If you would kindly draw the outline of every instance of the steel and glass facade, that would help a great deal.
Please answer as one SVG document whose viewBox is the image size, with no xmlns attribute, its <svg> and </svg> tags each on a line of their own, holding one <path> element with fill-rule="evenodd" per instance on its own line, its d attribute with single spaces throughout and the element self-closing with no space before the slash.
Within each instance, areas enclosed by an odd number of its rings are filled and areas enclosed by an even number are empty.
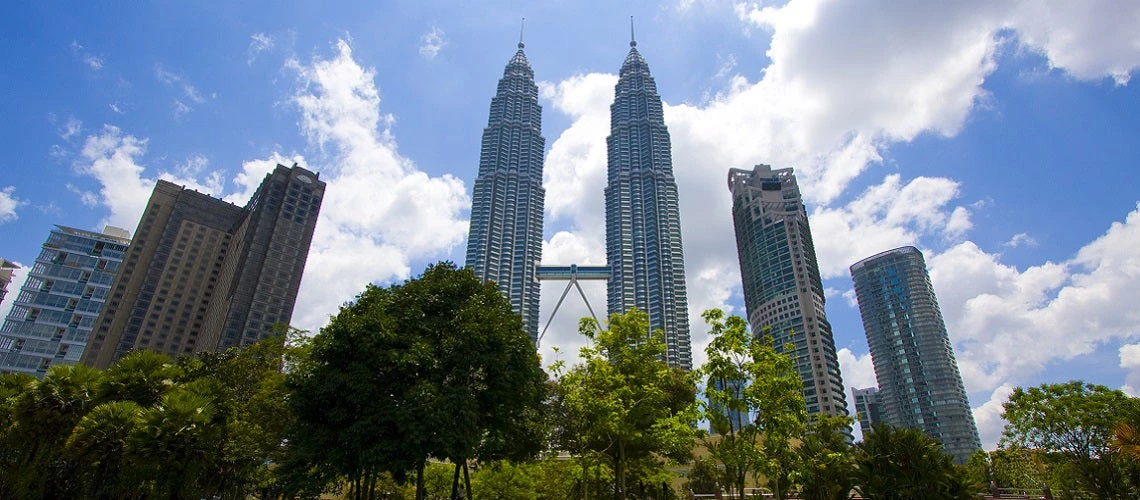
<svg viewBox="0 0 1140 500">
<path fill-rule="evenodd" d="M 874 426 L 882 422 L 881 407 L 878 394 L 879 394 L 878 388 L 872 387 L 861 389 L 852 388 L 852 394 L 857 415 L 861 430 L 864 435 L 868 434 Z"/>
<path fill-rule="evenodd" d="M 620 70 L 611 111 L 611 134 L 607 137 L 608 175 L 605 191 L 607 262 L 613 272 L 607 287 L 609 314 L 623 313 L 635 307 L 648 313 L 651 329 L 664 331 L 667 347 L 666 361 L 672 366 L 688 370 L 692 368 L 686 284 L 677 190 L 672 166 L 670 137 L 663 118 L 662 102 L 646 62 L 636 48 L 636 42 L 631 42 L 631 48 Z"/>
<path fill-rule="evenodd" d="M 106 299 L 113 280 L 123 260 L 130 241 L 127 231 L 109 226 L 101 233 L 57 225 L 51 232 L 13 303 L 13 307 L 0 330 L 0 373 L 28 373 L 42 378 L 51 365 L 74 364 L 82 355 L 95 322 Z"/>
<path fill-rule="evenodd" d="M 971 454 L 982 447 L 953 350 L 921 252 L 917 248 L 908 246 L 881 253 L 854 264 L 850 269 L 877 379 L 884 424 L 921 429 L 930 436 L 942 442 L 945 450 L 960 464 L 965 464 Z"/>
<path fill-rule="evenodd" d="M 533 340 L 537 341 L 540 287 L 536 275 L 536 268 L 541 259 L 544 209 L 543 167 L 544 139 L 541 134 L 541 108 L 538 103 L 534 74 L 520 43 L 517 52 L 507 65 L 491 103 L 488 124 L 483 133 L 478 175 L 475 182 L 466 263 L 481 280 L 494 282 L 509 300 L 513 310 L 521 316 L 524 327 Z"/>
<path fill-rule="evenodd" d="M 780 350 L 791 344 L 795 364 L 804 385 L 804 396 L 809 414 L 849 415 L 848 408 L 831 328 L 824 311 L 825 297 L 807 215 L 793 170 L 789 168 L 773 169 L 767 165 L 757 165 L 754 170 L 730 169 L 727 182 L 733 199 L 733 217 L 747 314 L 754 336 L 769 331 Z"/>
</svg>

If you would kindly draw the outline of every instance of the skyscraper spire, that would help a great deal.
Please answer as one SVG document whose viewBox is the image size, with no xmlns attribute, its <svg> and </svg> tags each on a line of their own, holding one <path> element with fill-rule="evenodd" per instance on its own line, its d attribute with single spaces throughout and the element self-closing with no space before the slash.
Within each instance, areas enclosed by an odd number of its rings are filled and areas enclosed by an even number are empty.
<svg viewBox="0 0 1140 500">
<path fill-rule="evenodd" d="M 514 311 L 522 316 L 523 326 L 533 340 L 538 339 L 539 285 L 535 275 L 537 265 L 541 259 L 543 220 L 544 190 L 542 186 L 544 139 L 541 135 L 541 108 L 538 103 L 533 71 L 523 52 L 522 29 L 517 52 L 507 64 L 490 106 L 488 123 L 483 133 L 478 175 L 475 181 L 466 262 L 481 280 L 494 282 L 511 303 Z"/>
<path fill-rule="evenodd" d="M 632 47 L 636 47 L 636 42 L 634 34 L 634 26 L 633 17 L 631 14 L 630 19 L 630 31 L 631 35 L 630 46 Z"/>
<path fill-rule="evenodd" d="M 667 347 L 666 360 L 670 365 L 688 370 L 692 367 L 685 272 L 679 215 L 677 187 L 672 168 L 670 138 L 663 117 L 662 102 L 648 67 L 631 40 L 631 49 L 621 68 L 611 112 L 611 134 L 607 137 L 608 159 L 608 182 L 605 189 L 607 262 L 612 271 L 608 287 L 608 308 L 610 313 L 623 313 L 635 307 L 648 313 L 651 330 L 663 330 Z"/>
<path fill-rule="evenodd" d="M 518 47 L 521 51 L 525 46 L 524 45 L 523 38 L 525 27 L 525 17 L 523 17 L 522 20 L 520 28 L 520 35 L 519 40 Z"/>
</svg>

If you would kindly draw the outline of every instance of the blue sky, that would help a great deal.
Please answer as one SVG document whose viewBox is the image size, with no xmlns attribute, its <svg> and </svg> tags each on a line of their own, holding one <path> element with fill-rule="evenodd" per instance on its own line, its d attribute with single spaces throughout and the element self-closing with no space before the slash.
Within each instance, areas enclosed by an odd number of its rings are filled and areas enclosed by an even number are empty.
<svg viewBox="0 0 1140 500">
<path fill-rule="evenodd" d="M 239 5 L 73 5 L 57 1 L 11 6 L 2 20 L 4 68 L 0 73 L 0 136 L 5 138 L 3 175 L 0 179 L 0 257 L 29 264 L 54 223 L 96 230 L 109 223 L 133 230 L 156 178 L 169 179 L 241 204 L 273 164 L 297 161 L 320 172 L 329 185 L 293 323 L 313 330 L 368 282 L 389 283 L 407 278 L 438 259 L 462 262 L 481 133 L 497 80 L 514 51 L 524 15 L 526 51 L 539 81 L 546 141 L 546 263 L 603 263 L 604 141 L 617 71 L 628 49 L 629 15 L 635 16 L 637 39 L 665 102 L 679 187 L 692 321 L 707 306 L 743 312 L 726 185 L 727 170 L 761 163 L 795 167 L 807 199 L 845 381 L 851 387 L 875 384 L 846 266 L 882 250 L 912 243 L 924 249 L 985 444 L 993 447 L 1001 428 L 1000 405 L 1013 386 L 1080 378 L 1135 392 L 1140 389 L 1140 314 L 1131 300 L 1140 294 L 1139 92 L 1133 78 L 1140 63 L 1140 6 L 1122 2 L 953 2 L 946 5 L 880 0 L 859 3 L 822 0 L 779 2 L 677 0 L 662 2 L 355 2 L 243 3 Z M 574 330 L 586 307 L 569 298 L 542 342 L 546 360 L 571 357 L 581 343 Z M 545 284 L 541 317 L 548 318 L 563 285 Z M 604 286 L 588 285 L 592 305 L 604 307 Z M 698 326 L 693 334 L 698 361 L 708 338 Z"/>
</svg>

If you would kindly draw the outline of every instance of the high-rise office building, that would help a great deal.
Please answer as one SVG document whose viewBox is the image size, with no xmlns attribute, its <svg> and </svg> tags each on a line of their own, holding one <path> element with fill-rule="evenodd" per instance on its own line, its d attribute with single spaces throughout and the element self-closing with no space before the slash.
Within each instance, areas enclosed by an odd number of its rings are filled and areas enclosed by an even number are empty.
<svg viewBox="0 0 1140 500">
<path fill-rule="evenodd" d="M 786 344 L 792 344 L 794 361 L 804 385 L 804 395 L 809 414 L 848 415 L 848 409 L 831 328 L 824 310 L 825 297 L 807 215 L 792 168 L 774 169 L 767 165 L 757 165 L 753 170 L 731 169 L 728 175 L 728 184 L 733 200 L 733 217 L 747 314 L 754 336 L 769 328 L 779 350 Z"/>
<path fill-rule="evenodd" d="M 971 454 L 981 446 L 965 389 L 923 256 L 917 248 L 908 246 L 884 252 L 855 263 L 850 269 L 877 379 L 884 423 L 896 426 L 922 429 L 926 434 L 942 442 L 945 450 L 960 464 L 965 464 Z"/>
<path fill-rule="evenodd" d="M 610 314 L 623 313 L 635 307 L 648 313 L 651 330 L 663 329 L 667 346 L 666 361 L 672 366 L 688 370 L 692 367 L 685 271 L 678 203 L 678 193 L 672 166 L 670 137 L 663 118 L 662 102 L 646 62 L 637 49 L 635 40 L 630 42 L 631 48 L 620 70 L 611 111 L 611 132 L 607 139 L 608 165 L 608 181 L 605 189 L 607 262 L 612 272 L 608 285 L 608 309 Z"/>
<path fill-rule="evenodd" d="M 541 260 L 544 204 L 543 171 L 544 139 L 541 134 L 541 108 L 538 103 L 533 71 L 526 58 L 521 40 L 517 51 L 506 67 L 491 102 L 488 124 L 483 133 L 478 175 L 475 182 L 466 263 L 480 279 L 494 282 L 509 300 L 514 311 L 521 315 L 524 327 L 533 341 L 537 342 L 540 286 L 536 277 L 536 267 Z"/>
<path fill-rule="evenodd" d="M 14 271 L 20 267 L 14 263 L 0 257 L 0 304 L 2 304 L 7 292 L 7 287 L 12 280 Z"/>
<path fill-rule="evenodd" d="M 873 387 L 861 389 L 853 388 L 852 393 L 854 400 L 855 408 L 862 433 L 865 435 L 871 431 L 873 426 L 882 422 L 881 407 L 878 394 L 879 394 L 878 388 Z"/>
<path fill-rule="evenodd" d="M 295 165 L 291 168 L 278 165 L 264 180 L 244 208 L 165 181 L 157 182 L 102 313 L 99 317 L 83 362 L 103 369 L 133 349 L 146 349 L 174 356 L 251 344 L 272 334 L 276 325 L 289 324 L 326 184 L 316 174 Z"/>
<path fill-rule="evenodd" d="M 0 330 L 0 373 L 28 373 L 42 378 L 50 366 L 58 364 L 74 364 L 82 356 L 91 331 L 130 242 L 129 233 L 125 230 L 109 226 L 99 233 L 57 225 L 50 233 L 13 304 L 8 316 Z"/>
</svg>

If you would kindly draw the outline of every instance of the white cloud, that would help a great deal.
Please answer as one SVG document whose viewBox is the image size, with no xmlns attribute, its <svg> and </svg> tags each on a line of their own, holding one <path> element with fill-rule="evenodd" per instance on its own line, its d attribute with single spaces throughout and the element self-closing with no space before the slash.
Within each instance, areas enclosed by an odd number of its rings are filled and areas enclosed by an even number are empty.
<svg viewBox="0 0 1140 500">
<path fill-rule="evenodd" d="M 420 42 L 419 51 L 420 55 L 429 60 L 434 59 L 447 44 L 445 37 L 445 33 L 437 27 L 433 26 L 431 30 L 422 35 Z"/>
<path fill-rule="evenodd" d="M 82 122 L 74 117 L 69 117 L 63 128 L 59 133 L 61 138 L 65 140 L 68 140 L 82 131 Z"/>
<path fill-rule="evenodd" d="M 120 107 L 118 102 L 114 102 L 116 103 L 111 103 L 108 105 L 111 110 L 117 114 L 123 114 L 124 112 Z"/>
<path fill-rule="evenodd" d="M 251 35 L 250 38 L 250 42 L 247 49 L 247 65 L 251 65 L 261 53 L 274 47 L 275 43 L 275 37 L 259 32 Z"/>
<path fill-rule="evenodd" d="M 180 118 L 194 109 L 194 105 L 201 104 L 207 101 L 200 91 L 180 74 L 168 70 L 160 63 L 155 66 L 155 74 L 157 79 L 161 82 L 177 89 L 181 92 L 181 97 L 177 98 L 173 102 L 173 114 L 176 119 Z M 212 99 L 216 95 L 211 95 Z"/>
<path fill-rule="evenodd" d="M 74 40 L 71 44 L 71 48 L 74 54 L 86 65 L 93 71 L 98 71 L 102 69 L 104 65 L 104 62 L 102 58 L 85 51 L 83 46 Z"/>
<path fill-rule="evenodd" d="M 1132 306 L 1131 299 L 1140 294 L 1140 212 L 1139 205 L 1123 222 L 1114 222 L 1105 234 L 1081 248 L 1073 259 L 1060 263 L 1048 262 L 1022 270 L 1001 263 L 997 254 L 986 253 L 972 242 L 964 242 L 928 259 L 932 279 L 937 290 L 967 388 L 972 391 L 988 391 L 1004 383 L 1022 383 L 1052 363 L 1091 353 L 1105 343 L 1135 338 L 1139 335 L 1140 313 Z"/>
<path fill-rule="evenodd" d="M 1014 235 L 1007 242 L 1003 243 L 1003 246 L 1014 248 L 1023 246 L 1030 247 L 1034 247 L 1038 244 L 1035 239 L 1026 233 L 1022 232 Z"/>
<path fill-rule="evenodd" d="M 303 157 L 295 154 L 292 158 L 287 158 L 279 153 L 274 152 L 269 158 L 262 160 L 252 160 L 243 162 L 241 170 L 234 176 L 233 183 L 241 190 L 226 195 L 225 200 L 234 204 L 243 205 L 251 199 L 256 190 L 267 175 L 272 172 L 277 165 L 291 166 L 295 163 L 309 169 Z"/>
<path fill-rule="evenodd" d="M 1140 344 L 1130 344 L 1121 346 L 1119 350 L 1120 363 L 1120 367 L 1128 370 L 1125 383 L 1121 389 L 1133 397 L 1140 397 Z"/>
<path fill-rule="evenodd" d="M 26 282 L 28 275 L 28 268 L 26 264 L 16 261 L 12 261 L 20 268 L 14 270 L 12 276 L 12 280 L 7 287 L 7 295 L 4 301 L 0 301 L 0 318 L 7 318 L 10 311 L 15 301 L 14 298 L 18 296 L 19 292 Z"/>
<path fill-rule="evenodd" d="M 870 354 L 856 355 L 850 349 L 845 347 L 840 349 L 837 354 L 844 380 L 849 394 L 851 389 L 860 389 L 878 386 L 877 380 L 875 376 L 874 368 Z"/>
<path fill-rule="evenodd" d="M 137 162 L 145 152 L 147 141 L 128 134 L 123 134 L 119 128 L 111 125 L 105 125 L 99 134 L 88 137 L 81 151 L 81 159 L 77 166 L 79 172 L 95 178 L 102 185 L 99 191 L 100 201 L 110 212 L 102 223 L 124 228 L 135 228 L 154 186 L 153 180 L 142 177 L 144 167 Z"/>
<path fill-rule="evenodd" d="M 1004 410 L 1002 405 L 1007 401 L 1014 388 L 1012 384 L 1003 384 L 993 389 L 988 400 L 979 406 L 973 408 L 973 414 L 983 449 L 990 450 L 995 449 L 1005 424 L 1001 416 Z"/>
<path fill-rule="evenodd" d="M 13 194 L 15 190 L 15 186 L 8 186 L 0 189 L 0 223 L 16 220 L 18 217 L 16 210 L 27 202 L 17 199 Z"/>
<path fill-rule="evenodd" d="M 318 328 L 339 305 L 363 290 L 368 281 L 389 281 L 409 276 L 410 262 L 444 256 L 467 237 L 468 223 L 463 214 L 471 205 L 462 181 L 451 175 L 432 177 L 419 170 L 412 161 L 400 155 L 388 125 L 394 120 L 380 112 L 380 95 L 374 82 L 375 72 L 354 61 L 349 43 L 341 39 L 336 45 L 336 53 L 326 59 L 317 56 L 308 64 L 293 60 L 287 64 L 297 73 L 300 86 L 292 100 L 301 113 L 300 129 L 322 156 L 315 163 L 328 184 L 293 322 L 302 328 Z"/>
<path fill-rule="evenodd" d="M 203 155 L 193 155 L 184 163 L 176 166 L 174 172 L 162 172 L 158 178 L 216 197 L 221 197 L 224 189 L 223 171 L 219 170 L 205 172 L 210 161 Z M 206 178 L 201 179 L 204 173 Z"/>
</svg>

